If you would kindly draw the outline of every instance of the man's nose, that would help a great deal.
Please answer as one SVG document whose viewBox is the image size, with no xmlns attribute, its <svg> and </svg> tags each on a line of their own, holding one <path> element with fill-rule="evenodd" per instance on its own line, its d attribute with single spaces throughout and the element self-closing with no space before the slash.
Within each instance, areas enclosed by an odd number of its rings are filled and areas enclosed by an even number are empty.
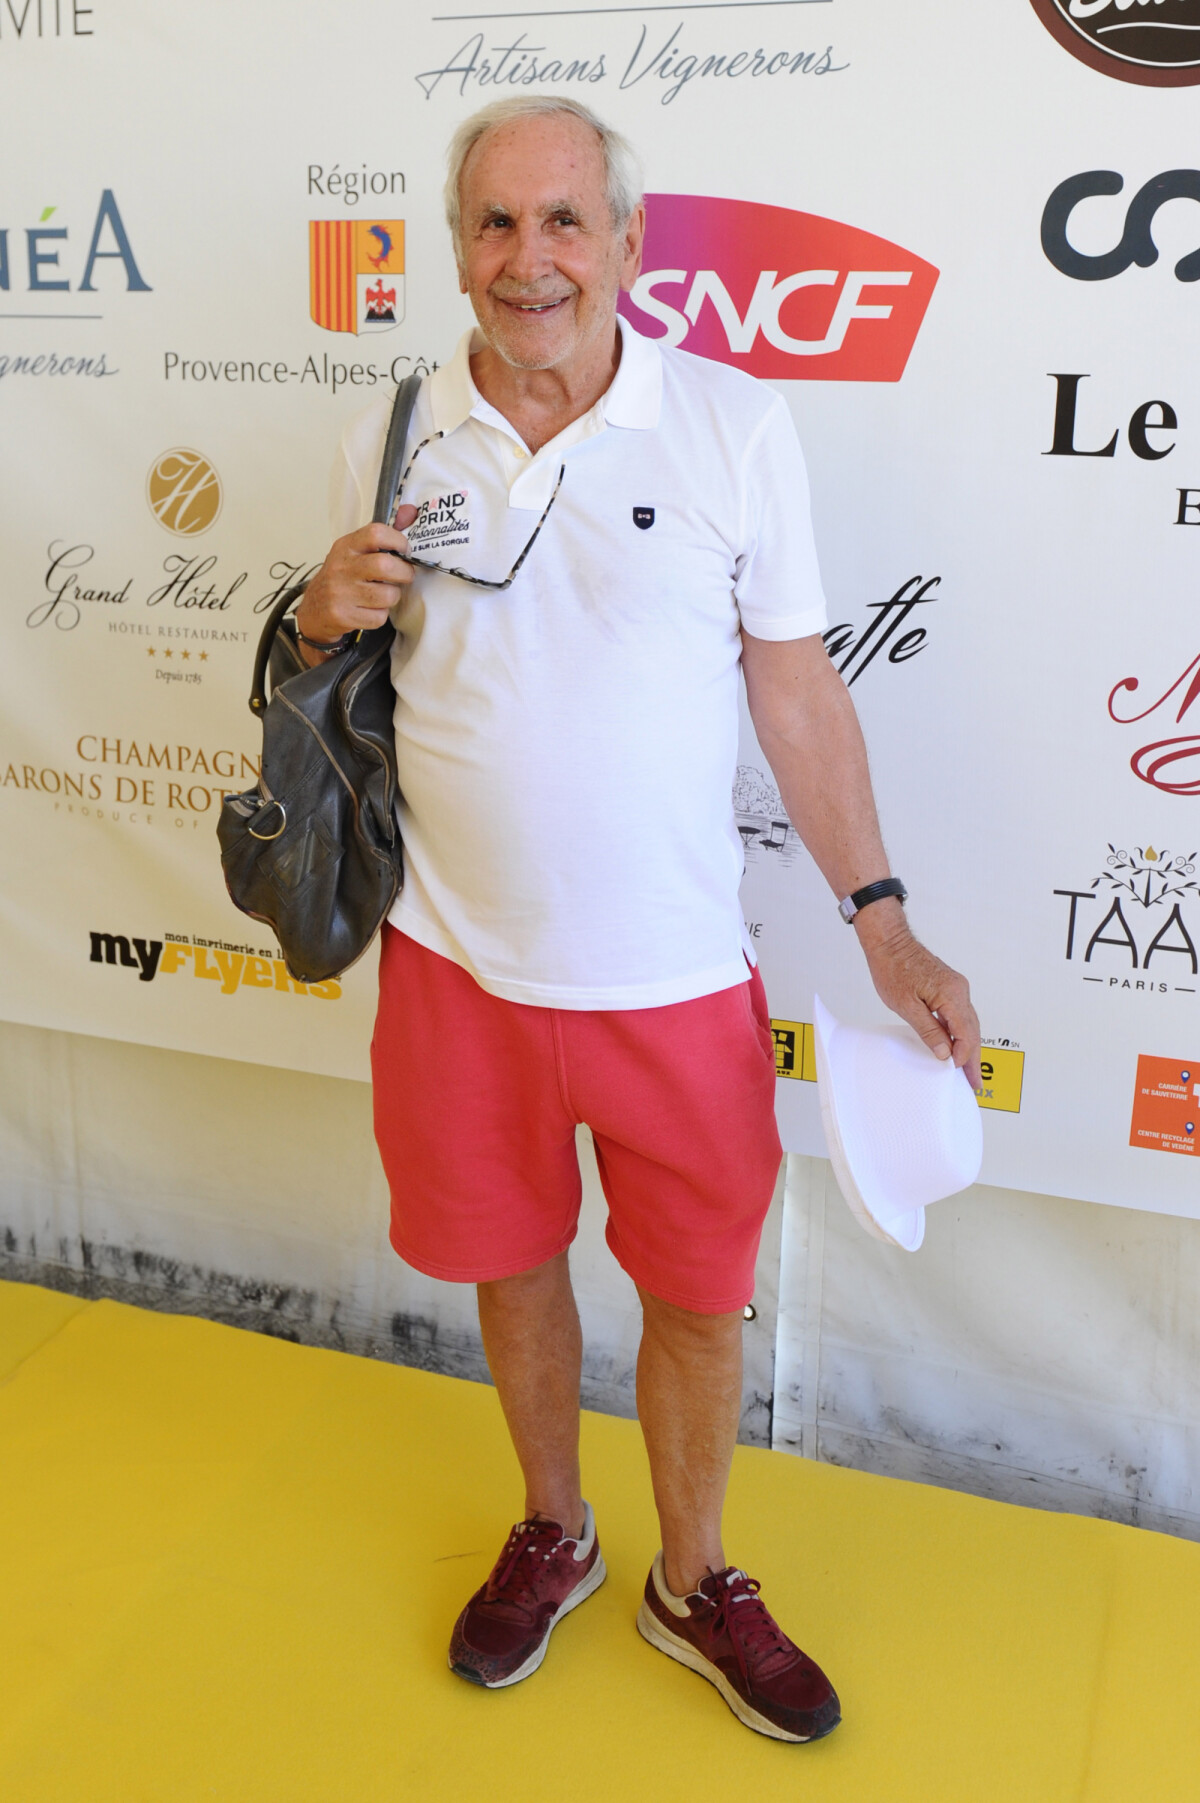
<svg viewBox="0 0 1200 1803">
<path fill-rule="evenodd" d="M 553 267 L 544 242 L 540 221 L 532 218 L 518 222 L 510 247 L 505 270 L 512 279 L 523 284 L 535 283 Z"/>
</svg>

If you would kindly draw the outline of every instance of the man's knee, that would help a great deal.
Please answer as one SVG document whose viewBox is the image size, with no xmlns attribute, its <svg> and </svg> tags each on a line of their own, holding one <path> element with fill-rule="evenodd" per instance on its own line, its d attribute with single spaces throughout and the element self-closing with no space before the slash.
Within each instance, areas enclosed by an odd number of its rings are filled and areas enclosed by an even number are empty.
<svg viewBox="0 0 1200 1803">
<path fill-rule="evenodd" d="M 639 1286 L 638 1292 L 643 1311 L 644 1328 L 673 1343 L 694 1345 L 698 1348 L 709 1348 L 737 1341 L 740 1337 L 743 1321 L 743 1309 L 714 1313 L 694 1311 L 655 1296 Z"/>
<path fill-rule="evenodd" d="M 570 1289 L 568 1254 L 564 1251 L 534 1267 L 505 1277 L 476 1284 L 477 1292 L 481 1303 L 499 1308 L 525 1306 L 544 1296 L 556 1294 Z"/>
</svg>

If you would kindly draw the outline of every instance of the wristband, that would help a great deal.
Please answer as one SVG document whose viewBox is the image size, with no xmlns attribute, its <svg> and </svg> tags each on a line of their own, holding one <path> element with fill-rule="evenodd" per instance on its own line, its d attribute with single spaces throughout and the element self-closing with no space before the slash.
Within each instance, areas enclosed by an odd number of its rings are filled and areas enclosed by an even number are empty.
<svg viewBox="0 0 1200 1803">
<path fill-rule="evenodd" d="M 845 922 L 851 925 L 857 913 L 873 902 L 894 896 L 903 904 L 907 898 L 907 890 L 899 878 L 891 877 L 868 885 L 852 893 L 839 902 L 838 911 Z"/>
<path fill-rule="evenodd" d="M 312 649 L 331 655 L 341 653 L 348 649 L 351 642 L 356 635 L 351 631 L 344 632 L 337 640 L 325 642 L 318 641 L 307 636 L 296 625 L 296 637 L 298 642 Z"/>
</svg>

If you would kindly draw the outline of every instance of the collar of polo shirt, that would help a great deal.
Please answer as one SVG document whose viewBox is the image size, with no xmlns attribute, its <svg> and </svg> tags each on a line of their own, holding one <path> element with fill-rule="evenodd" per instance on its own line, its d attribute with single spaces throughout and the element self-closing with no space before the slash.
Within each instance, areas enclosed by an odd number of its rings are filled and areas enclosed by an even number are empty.
<svg viewBox="0 0 1200 1803">
<path fill-rule="evenodd" d="M 546 506 L 567 450 L 610 427 L 639 430 L 654 429 L 659 423 L 662 389 L 662 363 L 657 343 L 638 334 L 620 316 L 621 356 L 613 381 L 595 405 L 530 458 L 512 424 L 480 394 L 471 374 L 470 357 L 486 344 L 477 326 L 465 332 L 451 360 L 430 377 L 429 396 L 434 429 L 448 437 L 470 419 L 493 427 L 513 442 L 523 462 L 509 488 L 509 507 L 540 510 Z"/>
</svg>

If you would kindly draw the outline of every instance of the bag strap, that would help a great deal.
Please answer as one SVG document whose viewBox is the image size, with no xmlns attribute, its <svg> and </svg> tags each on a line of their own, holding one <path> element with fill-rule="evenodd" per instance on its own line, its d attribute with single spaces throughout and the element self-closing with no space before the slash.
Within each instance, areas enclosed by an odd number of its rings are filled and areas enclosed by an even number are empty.
<svg viewBox="0 0 1200 1803">
<path fill-rule="evenodd" d="M 384 448 L 374 506 L 373 521 L 388 523 L 394 511 L 396 495 L 399 485 L 411 416 L 421 384 L 422 377 L 414 374 L 404 379 L 397 389 Z"/>
<path fill-rule="evenodd" d="M 409 426 L 422 378 L 414 373 L 399 384 L 392 409 L 383 453 L 372 518 L 374 522 L 388 522 L 393 512 L 401 473 Z M 260 717 L 267 707 L 265 685 L 270 653 L 277 632 L 285 616 L 303 595 L 308 584 L 308 578 L 288 589 L 273 607 L 265 622 L 256 650 L 249 703 L 252 713 Z"/>
</svg>

